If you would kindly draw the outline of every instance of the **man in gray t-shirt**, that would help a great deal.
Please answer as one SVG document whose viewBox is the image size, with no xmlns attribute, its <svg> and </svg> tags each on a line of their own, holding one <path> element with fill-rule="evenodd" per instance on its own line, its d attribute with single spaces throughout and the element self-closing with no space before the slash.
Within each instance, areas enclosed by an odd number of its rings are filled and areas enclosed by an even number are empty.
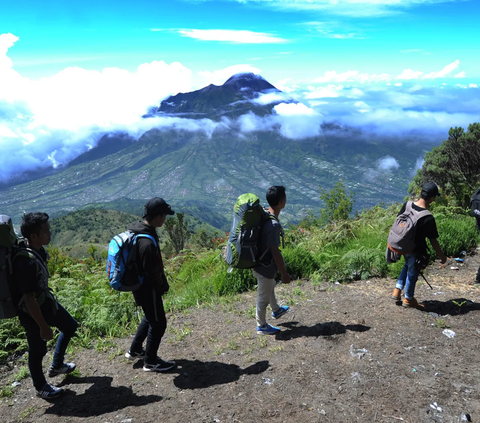
<svg viewBox="0 0 480 423">
<path fill-rule="evenodd" d="M 266 197 L 269 207 L 270 219 L 267 219 L 262 228 L 262 239 L 261 241 L 262 251 L 268 250 L 260 264 L 253 269 L 253 275 L 256 277 L 258 286 L 258 295 L 256 311 L 257 333 L 272 335 L 280 331 L 280 328 L 269 325 L 266 321 L 266 309 L 269 304 L 272 311 L 272 317 L 276 319 L 284 315 L 288 310 L 289 306 L 279 306 L 276 299 L 274 290 L 276 282 L 275 278 L 278 269 L 281 275 L 283 283 L 290 283 L 291 281 L 286 269 L 282 254 L 279 248 L 282 231 L 282 227 L 278 220 L 278 216 L 286 204 L 286 198 L 285 187 L 281 186 L 272 186 L 267 191 Z"/>
</svg>

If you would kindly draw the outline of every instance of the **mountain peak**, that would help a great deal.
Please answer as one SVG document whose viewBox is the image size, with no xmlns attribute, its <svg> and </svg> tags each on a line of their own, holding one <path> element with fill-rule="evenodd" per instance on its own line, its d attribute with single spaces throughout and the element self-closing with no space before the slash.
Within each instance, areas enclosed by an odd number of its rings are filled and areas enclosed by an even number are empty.
<svg viewBox="0 0 480 423">
<path fill-rule="evenodd" d="M 251 89 L 258 93 L 260 93 L 266 90 L 278 90 L 261 76 L 250 72 L 246 73 L 239 73 L 232 76 L 223 84 L 223 87 L 234 87 L 241 90 L 247 88 Z"/>
<path fill-rule="evenodd" d="M 218 86 L 211 84 L 199 90 L 187 93 L 180 93 L 174 96 L 169 97 L 162 102 L 157 112 L 162 113 L 180 115 L 187 117 L 218 117 L 226 114 L 231 115 L 237 115 L 243 113 L 248 109 L 257 109 L 260 114 L 268 113 L 270 110 L 266 111 L 264 106 L 260 107 L 250 102 L 262 94 L 271 91 L 281 92 L 262 77 L 252 73 L 240 73 L 232 76 L 222 85 Z"/>
</svg>

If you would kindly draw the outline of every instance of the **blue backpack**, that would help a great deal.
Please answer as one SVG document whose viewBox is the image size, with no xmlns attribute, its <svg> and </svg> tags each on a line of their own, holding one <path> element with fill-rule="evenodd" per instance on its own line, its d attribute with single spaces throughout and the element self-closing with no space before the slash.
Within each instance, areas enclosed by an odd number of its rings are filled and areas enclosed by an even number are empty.
<svg viewBox="0 0 480 423">
<path fill-rule="evenodd" d="M 120 291 L 134 291 L 138 289 L 143 282 L 143 276 L 138 275 L 134 278 L 129 277 L 125 277 L 129 257 L 139 237 L 144 237 L 152 240 L 156 248 L 159 246 L 153 236 L 145 234 L 136 234 L 133 232 L 128 230 L 113 237 L 109 245 L 106 270 L 110 285 L 114 289 Z"/>
</svg>

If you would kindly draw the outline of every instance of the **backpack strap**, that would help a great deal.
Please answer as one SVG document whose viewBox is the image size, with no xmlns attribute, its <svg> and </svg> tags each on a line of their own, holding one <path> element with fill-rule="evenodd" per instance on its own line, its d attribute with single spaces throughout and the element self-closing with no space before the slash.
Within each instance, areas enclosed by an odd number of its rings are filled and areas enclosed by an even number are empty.
<svg viewBox="0 0 480 423">
<path fill-rule="evenodd" d="M 263 230 L 263 226 L 266 220 L 268 219 L 275 220 L 280 226 L 280 235 L 282 244 L 282 248 L 283 250 L 285 246 L 284 239 L 284 232 L 283 228 L 280 223 L 278 217 L 268 211 L 268 212 L 265 213 L 265 217 L 264 220 L 261 225 L 262 230 Z M 269 250 L 270 249 L 266 249 L 260 256 L 258 260 L 259 264 L 268 252 Z"/>
<path fill-rule="evenodd" d="M 148 234 L 144 234 L 140 233 L 141 234 L 136 234 L 134 238 L 134 245 L 136 244 L 137 240 L 138 237 L 142 237 L 151 239 L 152 240 L 154 244 L 157 249 L 159 248 L 157 242 L 153 236 Z"/>
<path fill-rule="evenodd" d="M 404 211 L 414 212 L 417 216 L 417 222 L 422 218 L 429 215 L 432 215 L 430 211 L 428 210 L 418 211 L 413 208 L 414 201 L 408 201 L 406 204 L 406 210 Z"/>
</svg>

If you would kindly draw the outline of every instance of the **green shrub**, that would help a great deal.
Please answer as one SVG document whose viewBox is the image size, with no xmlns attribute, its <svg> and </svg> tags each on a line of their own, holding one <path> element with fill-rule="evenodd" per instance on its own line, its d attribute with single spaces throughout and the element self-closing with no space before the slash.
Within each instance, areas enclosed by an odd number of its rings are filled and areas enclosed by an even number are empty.
<svg viewBox="0 0 480 423">
<path fill-rule="evenodd" d="M 476 246 L 480 240 L 480 237 L 476 228 L 474 219 L 468 216 L 458 215 L 454 217 L 440 217 L 436 219 L 437 223 L 437 227 L 439 234 L 439 243 L 444 253 L 448 256 L 458 256 L 461 251 L 469 249 Z M 434 251 L 431 256 L 435 256 Z"/>
<path fill-rule="evenodd" d="M 295 275 L 296 278 L 307 278 L 317 270 L 317 265 L 311 253 L 304 248 L 300 246 L 294 247 L 286 247 L 282 252 L 286 266 L 287 272 L 292 275 Z"/>
</svg>

